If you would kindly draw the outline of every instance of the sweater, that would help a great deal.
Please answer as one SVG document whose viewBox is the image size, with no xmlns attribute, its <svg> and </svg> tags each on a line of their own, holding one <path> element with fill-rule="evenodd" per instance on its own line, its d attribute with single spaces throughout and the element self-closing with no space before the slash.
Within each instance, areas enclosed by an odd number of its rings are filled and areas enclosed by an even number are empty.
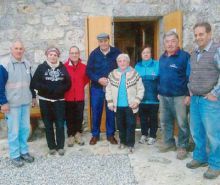
<svg viewBox="0 0 220 185">
<path fill-rule="evenodd" d="M 214 88 L 214 87 L 219 89 L 219 84 L 218 84 L 220 72 L 220 59 L 219 61 L 218 56 L 220 56 L 220 44 L 210 42 L 204 50 L 199 52 L 200 51 L 196 50 L 192 53 L 191 60 L 191 71 L 189 84 L 189 88 L 192 94 L 195 95 L 204 95 L 211 92 Z M 213 95 L 214 95 L 219 98 L 220 93 L 215 93 L 219 91 L 214 91 Z M 198 54 L 201 54 L 200 58 L 199 58 L 197 62 L 197 58 Z"/>
<path fill-rule="evenodd" d="M 158 104 L 159 102 L 158 97 L 157 99 L 158 91 L 159 73 L 159 62 L 150 58 L 152 59 L 150 59 L 146 61 L 141 61 L 136 64 L 135 69 L 141 77 L 144 85 L 145 91 L 144 96 L 141 102 L 143 104 Z"/>
<path fill-rule="evenodd" d="M 94 87 L 99 88 L 103 88 L 98 82 L 99 79 L 103 77 L 105 77 L 107 78 L 109 74 L 112 70 L 117 68 L 116 57 L 121 53 L 118 49 L 114 47 L 110 47 L 110 52 L 105 55 L 101 52 L 100 47 L 97 47 L 96 49 L 92 51 L 89 57 L 87 67 L 86 72 L 91 81 L 91 85 Z"/>
<path fill-rule="evenodd" d="M 38 91 L 38 95 L 44 98 L 54 100 L 64 99 L 64 93 L 70 88 L 71 84 L 70 78 L 68 73 L 64 65 L 60 62 L 59 66 L 54 69 L 53 69 L 48 65 L 46 61 L 45 62 L 39 65 L 34 74 L 33 78 L 31 82 L 31 86 L 32 88 L 37 90 Z"/>
<path fill-rule="evenodd" d="M 129 106 L 134 103 L 137 102 L 139 105 L 144 95 L 144 87 L 142 81 L 142 80 L 136 71 L 131 67 L 130 66 L 131 70 L 130 71 L 126 73 L 126 86 L 128 102 Z M 108 84 L 106 87 L 106 93 L 105 95 L 107 102 L 108 107 L 114 107 L 114 110 L 116 113 L 117 109 L 118 91 L 119 89 L 121 78 L 122 73 L 118 70 L 116 69 L 109 74 L 108 79 Z M 133 113 L 137 113 L 138 112 L 138 108 L 134 108 L 136 109 L 133 109 Z"/>
<path fill-rule="evenodd" d="M 8 103 L 12 107 L 17 107 L 23 105 L 30 104 L 33 96 L 34 99 L 35 95 L 35 93 L 31 94 L 30 86 L 31 76 L 31 71 L 30 62 L 23 58 L 22 57 L 21 61 L 17 61 L 12 55 L 4 57 L 0 61 L 0 105 L 2 105 Z"/>
<path fill-rule="evenodd" d="M 177 52 L 170 56 L 167 55 L 166 52 L 160 57 L 159 62 L 159 71 L 160 75 L 159 86 L 159 94 L 163 96 L 173 97 L 180 96 L 189 96 L 187 85 L 189 77 L 189 61 L 190 57 L 189 53 L 186 52 L 180 49 Z"/>
<path fill-rule="evenodd" d="M 81 62 L 81 60 L 80 58 L 77 64 L 77 65 L 72 64 L 72 63 L 69 58 L 64 64 L 70 77 L 71 81 L 71 86 L 69 90 L 65 92 L 65 100 L 68 101 L 84 101 L 85 92 L 84 89 L 89 80 L 86 74 L 86 65 Z"/>
</svg>

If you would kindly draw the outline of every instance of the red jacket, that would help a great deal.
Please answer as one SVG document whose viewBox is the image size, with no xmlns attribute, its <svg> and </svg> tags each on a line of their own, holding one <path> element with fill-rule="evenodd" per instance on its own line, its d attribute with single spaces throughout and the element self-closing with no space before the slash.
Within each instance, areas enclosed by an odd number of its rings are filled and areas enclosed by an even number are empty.
<svg viewBox="0 0 220 185">
<path fill-rule="evenodd" d="M 82 63 L 80 58 L 79 61 L 77 65 L 73 65 L 69 58 L 64 64 L 68 72 L 71 79 L 71 87 L 67 92 L 66 90 L 65 96 L 65 100 L 68 101 L 83 101 L 84 99 L 84 95 L 85 91 L 84 90 L 85 86 L 89 81 L 89 80 L 86 74 L 86 65 Z"/>
</svg>

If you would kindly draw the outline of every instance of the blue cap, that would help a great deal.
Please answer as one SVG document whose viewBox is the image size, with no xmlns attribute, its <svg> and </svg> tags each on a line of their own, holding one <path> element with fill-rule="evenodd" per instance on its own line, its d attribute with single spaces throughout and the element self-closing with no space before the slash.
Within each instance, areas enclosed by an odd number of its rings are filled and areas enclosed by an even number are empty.
<svg viewBox="0 0 220 185">
<path fill-rule="evenodd" d="M 97 35 L 97 39 L 100 40 L 105 39 L 109 39 L 109 37 L 110 39 L 109 34 L 105 33 L 101 33 Z"/>
</svg>

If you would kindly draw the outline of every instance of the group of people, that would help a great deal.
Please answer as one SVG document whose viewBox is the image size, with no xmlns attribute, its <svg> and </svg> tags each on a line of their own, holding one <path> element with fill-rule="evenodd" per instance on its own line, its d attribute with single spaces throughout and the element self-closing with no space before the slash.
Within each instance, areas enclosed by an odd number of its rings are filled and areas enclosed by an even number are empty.
<svg viewBox="0 0 220 185">
<path fill-rule="evenodd" d="M 67 144 L 70 148 L 75 142 L 81 145 L 85 144 L 82 138 L 82 128 L 84 105 L 84 88 L 91 79 L 90 96 L 92 126 L 92 137 L 89 144 L 94 145 L 99 141 L 101 120 L 104 104 L 106 113 L 106 130 L 107 140 L 112 144 L 118 144 L 115 134 L 115 119 L 119 135 L 119 149 L 128 148 L 129 152 L 134 153 L 136 117 L 136 113 L 139 113 L 142 135 L 138 143 L 151 145 L 156 142 L 158 123 L 158 110 L 163 134 L 163 144 L 160 148 L 160 152 L 165 152 L 177 150 L 177 159 L 186 159 L 189 145 L 190 132 L 195 145 L 192 161 L 185 165 L 191 169 L 208 166 L 207 170 L 203 176 L 209 179 L 217 178 L 220 174 L 220 121 L 220 44 L 215 43 L 212 39 L 211 25 L 206 22 L 196 23 L 193 29 L 196 43 L 198 47 L 190 54 L 179 47 L 179 40 L 177 32 L 169 31 L 164 34 L 163 40 L 165 51 L 157 62 L 152 57 L 152 49 L 150 45 L 144 46 L 141 52 L 141 59 L 134 67 L 130 66 L 130 59 L 128 55 L 120 52 L 117 48 L 110 46 L 110 39 L 108 34 L 102 33 L 97 36 L 99 46 L 91 52 L 86 66 L 80 59 L 80 49 L 76 46 L 72 46 L 69 50 L 69 58 L 63 63 L 59 61 L 60 52 L 58 48 L 52 46 L 46 50 L 46 61 L 39 65 L 32 78 L 30 63 L 24 57 L 24 47 L 21 41 L 14 42 L 11 48 L 11 55 L 0 60 L 0 100 L 1 110 L 5 115 L 8 128 L 8 136 L 10 155 L 13 164 L 19 167 L 24 165 L 23 161 L 34 162 L 34 157 L 29 154 L 27 142 L 29 133 L 30 111 L 30 104 L 36 105 L 36 89 L 38 96 L 42 119 L 45 125 L 47 143 L 49 150 L 49 154 L 54 155 L 57 151 L 60 156 L 65 154 L 64 145 L 65 141 L 64 126 L 66 121 L 68 139 Z M 177 144 L 174 138 L 174 122 L 178 124 L 178 133 Z M 188 119 L 188 109 L 190 109 L 190 119 Z M 53 124 L 55 124 L 55 134 Z"/>
</svg>

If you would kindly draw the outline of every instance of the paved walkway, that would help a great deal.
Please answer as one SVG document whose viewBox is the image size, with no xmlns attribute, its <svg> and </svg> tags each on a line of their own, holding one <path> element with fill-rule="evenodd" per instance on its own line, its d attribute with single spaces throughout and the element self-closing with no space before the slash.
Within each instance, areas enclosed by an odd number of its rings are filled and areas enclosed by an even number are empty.
<svg viewBox="0 0 220 185">
<path fill-rule="evenodd" d="M 71 184 L 99 185 L 120 185 L 124 184 L 133 185 L 139 184 L 140 185 L 220 185 L 220 177 L 215 180 L 205 180 L 202 176 L 206 169 L 207 168 L 201 168 L 194 170 L 186 169 L 185 164 L 191 160 L 191 154 L 189 154 L 188 158 L 181 161 L 176 159 L 176 152 L 160 153 L 158 151 L 158 146 L 162 143 L 159 139 L 154 146 L 142 145 L 136 142 L 134 154 L 128 154 L 127 149 L 119 150 L 117 146 L 109 144 L 106 140 L 104 135 L 101 136 L 101 140 L 94 146 L 90 146 L 88 142 L 90 138 L 90 133 L 86 133 L 84 137 L 87 143 L 83 146 L 76 145 L 72 148 L 65 147 L 66 153 L 64 157 L 57 156 L 49 156 L 48 153 L 45 138 L 43 138 L 30 142 L 30 151 L 36 158 L 35 164 L 26 165 L 20 169 L 14 169 L 10 163 L 7 152 L 8 148 L 6 140 L 0 140 L 0 184 L 5 184 L 5 180 L 16 178 L 16 184 L 42 184 L 43 180 L 47 185 L 52 184 L 62 184 L 64 181 L 66 185 Z M 140 136 L 140 132 L 136 132 L 137 140 Z M 23 179 L 26 179 L 26 183 L 24 183 Z M 29 175 L 25 175 L 26 172 Z M 13 179 L 11 185 L 14 182 Z"/>
</svg>

